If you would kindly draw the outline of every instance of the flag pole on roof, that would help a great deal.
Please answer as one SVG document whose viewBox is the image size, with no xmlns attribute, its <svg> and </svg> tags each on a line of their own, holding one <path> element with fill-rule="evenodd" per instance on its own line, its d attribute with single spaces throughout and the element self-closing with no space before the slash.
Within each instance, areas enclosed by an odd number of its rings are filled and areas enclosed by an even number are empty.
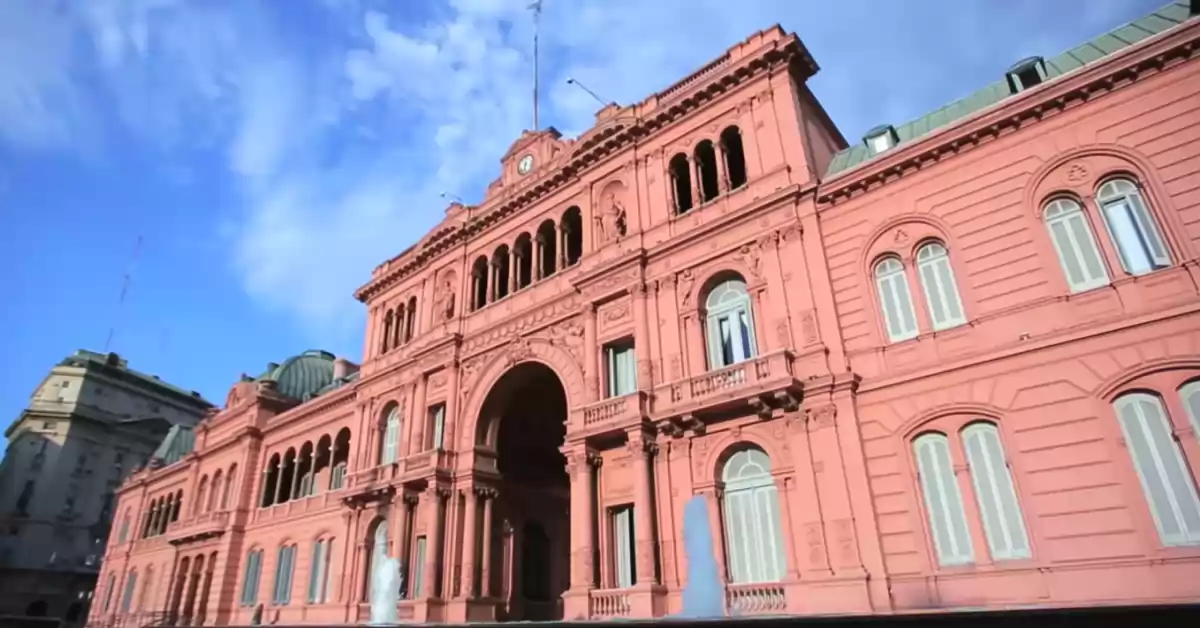
<svg viewBox="0 0 1200 628">
<path fill-rule="evenodd" d="M 533 40 L 533 131 L 540 131 L 539 120 L 539 52 L 538 46 L 540 18 L 543 0 L 534 0 L 527 6 L 533 12 L 533 23 L 534 27 Z"/>
</svg>

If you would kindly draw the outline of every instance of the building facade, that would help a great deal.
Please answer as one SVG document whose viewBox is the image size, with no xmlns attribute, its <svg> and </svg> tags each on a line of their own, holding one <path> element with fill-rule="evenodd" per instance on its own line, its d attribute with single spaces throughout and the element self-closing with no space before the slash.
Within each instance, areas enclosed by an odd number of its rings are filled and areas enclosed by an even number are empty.
<svg viewBox="0 0 1200 628">
<path fill-rule="evenodd" d="M 683 504 L 703 494 L 729 608 L 740 614 L 870 612 L 1011 605 L 1143 603 L 1200 598 L 1200 439 L 1200 19 L 1181 1 L 1057 57 L 1026 59 L 976 94 L 908 124 L 878 127 L 849 147 L 805 85 L 818 68 L 800 41 L 777 27 L 754 34 L 681 82 L 631 107 L 607 106 L 584 135 L 567 141 L 552 130 L 524 133 L 502 159 L 502 172 L 478 206 L 450 205 L 443 222 L 407 251 L 379 266 L 357 296 L 369 311 L 362 367 L 310 351 L 232 386 L 225 408 L 198 425 L 194 449 L 178 463 L 138 473 L 120 491 L 118 509 L 137 532 L 111 541 L 93 615 L 97 625 L 158 612 L 190 624 L 335 623 L 366 620 L 374 567 L 387 555 L 402 564 L 400 617 L 413 621 L 641 617 L 677 613 L 687 576 Z"/>
<path fill-rule="evenodd" d="M 146 462 L 173 425 L 189 426 L 198 423 L 212 405 L 197 393 L 180 389 L 128 367 L 127 361 L 114 354 L 101 354 L 80 350 L 53 367 L 31 397 L 29 405 L 6 429 L 7 447 L 0 469 L 0 524 L 5 532 L 0 537 L 0 615 L 36 614 L 82 621 L 85 615 L 88 595 L 94 588 L 115 510 L 117 488 L 135 467 Z"/>
</svg>

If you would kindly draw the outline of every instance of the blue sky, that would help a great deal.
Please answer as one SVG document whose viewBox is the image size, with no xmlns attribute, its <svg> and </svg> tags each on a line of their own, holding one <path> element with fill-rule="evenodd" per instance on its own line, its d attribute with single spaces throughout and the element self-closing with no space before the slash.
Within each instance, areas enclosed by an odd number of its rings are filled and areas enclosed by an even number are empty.
<svg viewBox="0 0 1200 628">
<path fill-rule="evenodd" d="M 236 376 L 313 347 L 361 359 L 364 308 L 351 297 L 377 264 L 405 248 L 439 220 L 445 191 L 477 202 L 510 142 L 531 123 L 531 23 L 526 0 L 0 0 L 0 269 L 0 416 L 15 417 L 49 367 L 76 348 L 103 349 L 110 327 L 117 326 L 111 347 L 136 367 L 220 402 Z M 849 140 L 881 122 L 902 123 L 997 79 L 1011 63 L 1030 55 L 1050 56 L 1165 4 L 1167 0 L 745 0 L 546 0 L 542 23 L 542 121 L 574 136 L 589 126 L 598 104 L 564 80 L 571 75 L 608 100 L 627 104 L 672 84 L 756 30 L 776 23 L 799 34 L 823 69 L 809 84 Z M 124 306 L 116 305 L 139 235 L 143 241 Z"/>
</svg>

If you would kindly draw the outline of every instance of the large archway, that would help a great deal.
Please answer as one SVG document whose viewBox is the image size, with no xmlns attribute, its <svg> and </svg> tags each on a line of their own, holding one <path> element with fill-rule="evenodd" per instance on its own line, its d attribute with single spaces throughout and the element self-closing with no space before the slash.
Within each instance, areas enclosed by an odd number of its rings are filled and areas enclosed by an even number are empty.
<svg viewBox="0 0 1200 628">
<path fill-rule="evenodd" d="M 568 406 L 566 390 L 555 371 L 540 362 L 523 362 L 509 369 L 490 390 L 482 406 L 475 442 L 496 455 L 496 467 L 501 476 L 489 533 L 481 536 L 490 539 L 489 557 L 492 568 L 481 595 L 501 600 L 498 618 L 522 621 L 563 619 L 561 595 L 569 585 L 570 530 L 569 483 L 564 457 L 560 450 L 565 438 Z"/>
</svg>

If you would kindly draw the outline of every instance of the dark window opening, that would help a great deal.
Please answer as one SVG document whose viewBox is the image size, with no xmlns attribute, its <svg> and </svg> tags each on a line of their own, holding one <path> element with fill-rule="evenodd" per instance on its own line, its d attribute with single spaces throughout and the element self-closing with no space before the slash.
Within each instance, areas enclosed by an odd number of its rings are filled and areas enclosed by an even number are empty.
<svg viewBox="0 0 1200 628">
<path fill-rule="evenodd" d="M 516 284 L 515 289 L 518 290 L 528 287 L 533 281 L 533 253 L 532 240 L 526 232 L 520 236 L 514 245 L 517 265 L 516 274 Z"/>
<path fill-rule="evenodd" d="M 676 210 L 678 214 L 684 214 L 692 208 L 691 185 L 690 167 L 686 156 L 682 154 L 676 154 L 669 163 L 669 170 L 673 185 Z"/>
<path fill-rule="evenodd" d="M 475 260 L 472 270 L 473 297 L 471 305 L 473 310 L 477 310 L 485 306 L 488 302 L 487 287 L 487 274 L 489 271 L 488 263 L 486 257 L 481 256 Z"/>
<path fill-rule="evenodd" d="M 1047 76 L 1043 59 L 1035 56 L 1020 61 L 1012 66 L 1006 74 L 1011 93 L 1015 94 L 1038 85 L 1046 80 Z"/>
<path fill-rule="evenodd" d="M 502 245 L 493 253 L 493 264 L 494 300 L 499 300 L 505 298 L 510 292 L 509 280 L 510 276 L 510 260 L 509 249 L 506 245 Z"/>
<path fill-rule="evenodd" d="M 384 317 L 384 322 L 382 343 L 380 349 L 381 353 L 385 353 L 389 350 L 394 322 L 394 315 L 393 311 L 388 309 Z"/>
<path fill-rule="evenodd" d="M 554 274 L 556 270 L 557 250 L 557 230 L 554 221 L 546 220 L 539 226 L 536 235 L 536 240 L 538 247 L 538 257 L 535 277 L 539 280 Z"/>
<path fill-rule="evenodd" d="M 725 161 L 728 184 L 730 190 L 735 190 L 746 184 L 747 178 L 744 149 L 739 127 L 731 126 L 723 131 L 720 137 L 720 141 Z"/>
<path fill-rule="evenodd" d="M 719 178 L 715 150 L 711 141 L 706 140 L 697 145 L 694 156 L 696 163 L 697 174 L 700 184 L 701 202 L 708 202 L 720 195 Z"/>
<path fill-rule="evenodd" d="M 409 298 L 407 310 L 407 318 L 405 332 L 405 342 L 411 341 L 414 334 L 417 314 L 417 300 L 415 296 Z"/>
<path fill-rule="evenodd" d="M 562 224 L 565 234 L 564 268 L 578 263 L 582 255 L 583 236 L 582 229 L 582 217 L 581 210 L 575 205 L 566 210 L 562 219 Z"/>
</svg>

